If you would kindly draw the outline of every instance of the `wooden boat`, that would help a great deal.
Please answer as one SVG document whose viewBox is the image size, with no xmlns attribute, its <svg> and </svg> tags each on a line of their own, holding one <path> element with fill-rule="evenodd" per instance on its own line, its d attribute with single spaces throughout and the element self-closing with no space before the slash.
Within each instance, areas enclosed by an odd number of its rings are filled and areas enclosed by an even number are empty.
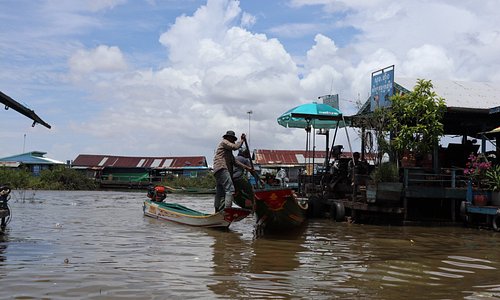
<svg viewBox="0 0 500 300">
<path fill-rule="evenodd" d="M 220 227 L 227 228 L 232 222 L 236 222 L 242 220 L 251 213 L 251 210 L 233 207 L 229 208 L 226 208 L 218 213 L 210 214 L 205 213 L 191 209 L 179 204 L 175 203 L 159 202 L 148 200 L 144 201 L 143 211 L 145 216 L 192 226 L 203 227 Z"/>
<path fill-rule="evenodd" d="M 287 188 L 267 188 L 265 189 L 259 189 L 255 190 L 255 210 L 257 222 L 257 226 L 261 226 L 265 229 L 286 229 L 299 227 L 303 224 L 306 218 L 307 206 L 307 201 L 298 200 L 293 189 Z"/>
<path fill-rule="evenodd" d="M 285 230 L 299 227 L 304 223 L 308 206 L 307 201 L 298 200 L 292 188 L 274 187 L 262 184 L 262 188 L 258 188 L 254 190 L 248 180 L 239 180 L 234 182 L 236 190 L 234 201 L 238 206 L 249 209 L 252 208 L 255 210 L 256 218 L 256 223 L 257 229 L 274 230 L 272 229 Z"/>
</svg>

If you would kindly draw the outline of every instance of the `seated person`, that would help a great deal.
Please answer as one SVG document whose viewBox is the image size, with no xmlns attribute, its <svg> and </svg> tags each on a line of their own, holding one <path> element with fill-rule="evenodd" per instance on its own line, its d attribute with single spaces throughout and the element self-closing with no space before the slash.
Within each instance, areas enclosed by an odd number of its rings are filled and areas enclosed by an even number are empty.
<svg viewBox="0 0 500 300">
<path fill-rule="evenodd" d="M 159 202 L 163 202 L 163 201 L 166 197 L 166 190 L 164 186 L 154 186 L 156 187 L 150 186 L 149 185 L 147 195 L 151 200 L 152 201 Z"/>
<path fill-rule="evenodd" d="M 349 160 L 348 167 L 348 175 L 351 180 L 353 186 L 354 185 L 359 185 L 363 183 L 363 180 L 359 177 L 355 175 L 363 174 L 366 174 L 367 170 L 367 167 L 366 162 L 360 160 L 360 153 L 358 152 L 354 152 L 353 155 L 353 159 Z"/>
<path fill-rule="evenodd" d="M 247 172 L 250 172 L 254 176 L 258 178 L 255 173 L 255 170 L 252 168 L 250 160 L 250 155 L 249 151 L 245 149 L 241 149 L 238 154 L 235 158 L 234 170 L 233 175 L 233 182 L 236 191 L 234 199 L 237 205 L 243 208 L 252 209 L 254 202 L 254 193 L 253 188 L 248 179 Z"/>
</svg>

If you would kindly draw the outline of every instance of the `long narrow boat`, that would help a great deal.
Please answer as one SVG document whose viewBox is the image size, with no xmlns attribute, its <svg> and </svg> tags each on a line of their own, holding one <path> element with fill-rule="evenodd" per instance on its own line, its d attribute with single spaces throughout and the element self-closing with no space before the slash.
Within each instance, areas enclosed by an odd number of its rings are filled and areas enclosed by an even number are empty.
<svg viewBox="0 0 500 300">
<path fill-rule="evenodd" d="M 269 230 L 277 229 L 281 230 L 285 229 L 296 228 L 302 225 L 306 219 L 307 203 L 297 199 L 293 189 L 285 188 L 268 188 L 255 190 L 255 210 L 257 221 L 257 225 Z"/>
<path fill-rule="evenodd" d="M 238 208 L 234 207 L 226 208 L 218 213 L 210 214 L 205 213 L 191 209 L 176 203 L 172 203 L 152 201 L 148 199 L 144 201 L 143 211 L 145 216 L 192 226 L 203 227 L 223 227 L 227 228 L 232 222 L 236 222 L 242 220 L 251 213 L 251 210 Z"/>
</svg>

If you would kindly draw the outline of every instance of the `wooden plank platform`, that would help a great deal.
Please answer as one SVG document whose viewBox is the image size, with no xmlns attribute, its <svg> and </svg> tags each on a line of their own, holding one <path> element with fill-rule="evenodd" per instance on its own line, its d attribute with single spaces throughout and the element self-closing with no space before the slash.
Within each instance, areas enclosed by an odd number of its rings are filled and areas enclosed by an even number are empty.
<svg viewBox="0 0 500 300">
<path fill-rule="evenodd" d="M 433 199 L 465 199 L 466 195 L 466 188 L 457 188 L 433 186 L 409 186 L 404 189 L 404 197 L 408 198 Z"/>
<path fill-rule="evenodd" d="M 385 206 L 377 205 L 369 203 L 357 201 L 353 201 L 348 199 L 328 199 L 329 205 L 332 205 L 333 202 L 339 202 L 343 204 L 345 208 L 353 210 L 381 213 L 398 214 L 404 214 L 405 210 L 403 207 L 391 206 Z"/>
</svg>

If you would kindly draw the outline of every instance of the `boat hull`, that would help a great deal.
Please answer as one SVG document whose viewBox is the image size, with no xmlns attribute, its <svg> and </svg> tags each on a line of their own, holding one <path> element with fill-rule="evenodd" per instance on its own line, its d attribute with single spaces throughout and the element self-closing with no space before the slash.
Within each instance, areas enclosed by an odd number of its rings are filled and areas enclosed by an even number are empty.
<svg viewBox="0 0 500 300">
<path fill-rule="evenodd" d="M 149 200 L 144 201 L 143 209 L 144 215 L 150 217 L 186 225 L 200 227 L 223 227 L 227 228 L 231 223 L 239 221 L 245 218 L 252 211 L 234 207 L 223 209 L 225 210 L 212 214 L 208 214 L 193 210 L 179 204 L 173 203 L 157 202 Z"/>
<path fill-rule="evenodd" d="M 255 190 L 255 211 L 257 219 L 257 224 L 267 229 L 280 229 L 295 228 L 301 226 L 304 222 L 306 218 L 307 203 L 300 203 L 295 196 L 293 189 L 271 189 Z"/>
</svg>

